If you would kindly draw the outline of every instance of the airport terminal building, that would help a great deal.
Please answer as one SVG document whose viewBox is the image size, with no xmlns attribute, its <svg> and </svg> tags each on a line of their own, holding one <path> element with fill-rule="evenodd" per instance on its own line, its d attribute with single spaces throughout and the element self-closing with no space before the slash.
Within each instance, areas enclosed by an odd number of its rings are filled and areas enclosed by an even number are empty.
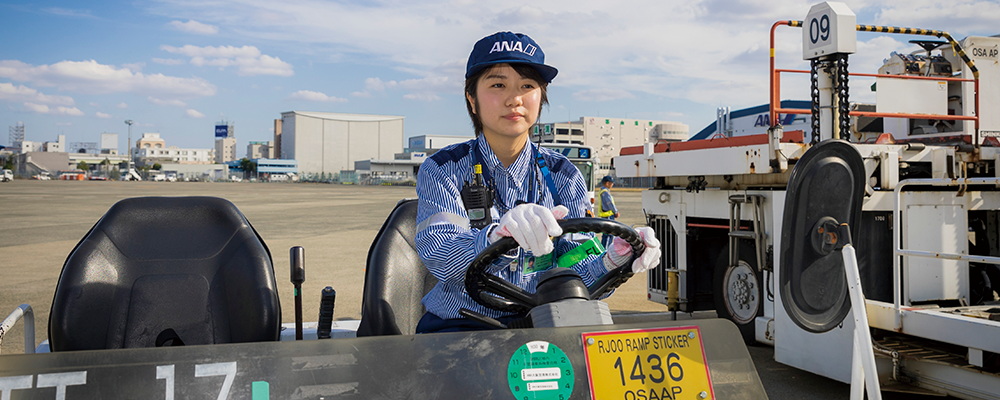
<svg viewBox="0 0 1000 400">
<path fill-rule="evenodd" d="M 395 154 L 403 152 L 403 128 L 404 116 L 396 116 L 295 111 L 282 112 L 280 143 L 275 146 L 281 148 L 281 159 L 293 159 L 297 161 L 299 172 L 305 174 L 334 174 L 354 169 L 356 161 L 376 159 L 393 159 Z"/>
</svg>

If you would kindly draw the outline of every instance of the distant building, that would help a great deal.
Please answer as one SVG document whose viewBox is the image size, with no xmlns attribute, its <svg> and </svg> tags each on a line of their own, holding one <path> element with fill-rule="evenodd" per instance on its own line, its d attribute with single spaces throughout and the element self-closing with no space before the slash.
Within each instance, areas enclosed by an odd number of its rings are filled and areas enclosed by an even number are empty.
<svg viewBox="0 0 1000 400">
<path fill-rule="evenodd" d="M 53 142 L 44 142 L 42 147 L 42 151 L 47 152 L 66 152 L 66 142 L 65 135 L 58 135 L 57 141 Z"/>
<path fill-rule="evenodd" d="M 474 138 L 474 136 L 458 136 L 436 135 L 421 135 L 419 136 L 414 136 L 408 139 L 408 145 L 404 152 L 423 152 L 431 154 L 449 145 L 468 141 Z"/>
<path fill-rule="evenodd" d="M 235 135 L 235 125 L 226 121 L 221 121 L 215 125 L 215 162 L 220 164 L 230 162 L 236 160 L 236 147 L 237 141 Z"/>
<path fill-rule="evenodd" d="M 419 168 L 428 155 L 428 153 L 422 152 L 408 152 L 396 154 L 393 159 L 378 159 L 360 160 L 354 162 L 354 170 L 360 183 L 372 183 L 367 181 L 377 179 L 385 181 L 394 181 L 411 180 L 415 181 Z"/>
<path fill-rule="evenodd" d="M 647 142 L 656 142 L 661 140 L 676 141 L 686 140 L 689 135 L 689 126 L 678 122 L 600 117 L 582 117 L 577 121 L 538 124 L 532 131 L 531 140 L 537 143 L 552 143 L 585 145 L 593 148 L 595 156 L 600 159 L 602 171 L 609 169 L 613 157 L 618 156 L 621 148 L 641 145 Z"/>
<path fill-rule="evenodd" d="M 398 116 L 292 111 L 282 113 L 281 135 L 280 140 L 281 158 L 297 160 L 300 173 L 312 174 L 335 173 L 353 169 L 355 161 L 374 159 L 392 159 L 396 153 L 403 153 L 403 116 Z"/>
<path fill-rule="evenodd" d="M 157 163 L 163 164 L 167 163 L 182 164 L 213 164 L 214 152 L 212 149 L 193 149 L 179 148 L 175 146 L 167 146 L 166 141 L 160 137 L 160 133 L 144 133 L 142 137 L 136 141 L 136 147 L 133 151 L 137 165 L 142 166 L 151 165 Z"/>
<path fill-rule="evenodd" d="M 277 159 L 285 158 L 282 152 L 281 144 L 282 124 L 282 119 L 274 119 L 274 134 L 272 158 L 279 158 Z"/>
<path fill-rule="evenodd" d="M 223 164 L 176 164 L 169 163 L 163 164 L 160 171 L 168 176 L 173 175 L 179 180 L 185 181 L 190 180 L 224 180 L 228 179 L 228 173 L 229 169 L 227 165 Z"/>
<path fill-rule="evenodd" d="M 770 117 L 770 104 L 764 104 L 756 106 L 732 111 L 728 108 L 720 108 L 718 114 L 720 118 L 708 125 L 688 140 L 708 139 L 716 136 L 733 137 L 766 133 L 771 126 Z M 778 114 L 778 121 L 783 127 L 786 132 L 793 130 L 811 130 L 811 115 L 785 114 Z M 811 102 L 798 100 L 781 100 L 780 109 L 811 109 Z"/>
<path fill-rule="evenodd" d="M 101 133 L 101 139 L 100 144 L 102 152 L 106 154 L 111 154 L 111 150 L 115 151 L 113 154 L 117 154 L 119 149 L 118 144 L 118 133 Z"/>
<path fill-rule="evenodd" d="M 270 159 L 275 158 L 275 152 L 273 146 L 274 142 L 270 141 L 265 142 L 263 141 L 250 141 L 247 147 L 246 158 L 251 159 Z"/>
<path fill-rule="evenodd" d="M 211 149 L 184 149 L 173 146 L 165 148 L 144 148 L 136 150 L 136 163 L 140 166 L 151 165 L 156 163 L 195 164 L 213 164 L 214 156 L 214 151 Z"/>
<path fill-rule="evenodd" d="M 161 138 L 159 133 L 143 133 L 141 138 L 136 141 L 135 146 L 136 149 L 159 149 L 166 148 L 165 140 Z"/>
<path fill-rule="evenodd" d="M 256 164 L 257 172 L 260 174 L 294 174 L 298 173 L 297 162 L 296 160 L 259 158 L 252 160 Z"/>
</svg>

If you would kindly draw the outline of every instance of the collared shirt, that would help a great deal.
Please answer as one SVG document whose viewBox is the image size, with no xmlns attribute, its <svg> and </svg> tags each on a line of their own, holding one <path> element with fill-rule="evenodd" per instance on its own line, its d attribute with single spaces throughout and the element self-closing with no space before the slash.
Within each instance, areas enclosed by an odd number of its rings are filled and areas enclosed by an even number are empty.
<svg viewBox="0 0 1000 400">
<path fill-rule="evenodd" d="M 553 198 L 533 156 L 536 148 L 549 166 L 554 184 L 564 205 L 570 210 L 566 218 L 583 218 L 590 201 L 583 178 L 578 169 L 563 155 L 529 142 L 509 168 L 504 168 L 481 134 L 477 139 L 449 146 L 440 150 L 426 160 L 419 169 L 416 189 L 419 198 L 416 243 L 420 257 L 429 271 L 440 282 L 421 300 L 427 311 L 445 319 L 460 318 L 459 309 L 466 308 L 494 318 L 510 315 L 478 305 L 465 291 L 464 280 L 467 267 L 476 256 L 489 245 L 489 232 L 499 223 L 501 210 L 508 210 L 514 207 L 516 201 L 535 199 L 536 203 L 548 208 L 555 207 Z M 481 230 L 472 228 L 461 197 L 461 190 L 466 181 L 472 181 L 477 149 L 498 193 L 491 211 L 493 223 Z M 522 250 L 519 255 L 501 257 L 486 271 L 534 293 L 540 273 L 527 274 L 518 262 L 532 255 Z M 599 256 L 590 256 L 573 267 L 587 285 L 591 284 L 607 271 Z M 556 254 L 562 254 L 577 246 L 575 242 L 563 239 L 556 245 Z"/>
</svg>

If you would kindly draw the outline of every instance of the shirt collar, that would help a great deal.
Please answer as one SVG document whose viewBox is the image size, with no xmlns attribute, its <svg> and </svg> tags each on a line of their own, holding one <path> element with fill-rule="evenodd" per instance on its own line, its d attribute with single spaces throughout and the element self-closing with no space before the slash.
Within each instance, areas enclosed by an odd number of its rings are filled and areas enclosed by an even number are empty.
<svg viewBox="0 0 1000 400">
<path fill-rule="evenodd" d="M 507 173 L 513 178 L 516 183 L 525 182 L 533 162 L 534 143 L 526 139 L 527 143 L 523 148 L 521 153 L 511 166 L 507 169 Z M 502 169 L 500 162 L 490 147 L 484 135 L 477 136 L 476 145 L 478 150 L 485 159 L 483 161 L 486 165 L 483 167 L 490 169 L 490 175 L 496 179 L 498 172 Z"/>
</svg>

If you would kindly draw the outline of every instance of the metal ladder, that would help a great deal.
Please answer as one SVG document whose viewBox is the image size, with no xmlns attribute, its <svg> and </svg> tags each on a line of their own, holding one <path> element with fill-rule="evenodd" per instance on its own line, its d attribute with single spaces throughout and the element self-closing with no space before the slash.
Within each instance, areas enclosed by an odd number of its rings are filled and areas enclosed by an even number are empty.
<svg viewBox="0 0 1000 400">
<path fill-rule="evenodd" d="M 772 270 L 765 263 L 765 243 L 766 235 L 764 232 L 764 211 L 763 207 L 764 197 L 760 195 L 739 194 L 729 196 L 730 209 L 729 226 L 729 265 L 732 266 L 737 264 L 739 260 L 739 250 L 738 239 L 750 239 L 754 240 L 756 253 L 758 271 L 767 270 Z M 753 210 L 753 220 L 752 218 L 753 231 L 740 231 L 740 224 L 741 208 L 743 204 L 749 204 Z"/>
</svg>

